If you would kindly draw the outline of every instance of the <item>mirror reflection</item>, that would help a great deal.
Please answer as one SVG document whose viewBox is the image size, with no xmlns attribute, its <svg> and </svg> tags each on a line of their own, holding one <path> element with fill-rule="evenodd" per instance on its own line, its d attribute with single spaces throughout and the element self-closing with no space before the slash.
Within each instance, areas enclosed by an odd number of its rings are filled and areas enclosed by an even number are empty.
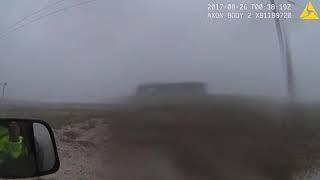
<svg viewBox="0 0 320 180">
<path fill-rule="evenodd" d="M 34 175 L 36 172 L 36 165 L 35 156 L 32 139 L 33 134 L 32 129 L 32 123 L 13 121 L 4 121 L 0 123 L 0 173 L 1 177 L 26 177 Z"/>
</svg>

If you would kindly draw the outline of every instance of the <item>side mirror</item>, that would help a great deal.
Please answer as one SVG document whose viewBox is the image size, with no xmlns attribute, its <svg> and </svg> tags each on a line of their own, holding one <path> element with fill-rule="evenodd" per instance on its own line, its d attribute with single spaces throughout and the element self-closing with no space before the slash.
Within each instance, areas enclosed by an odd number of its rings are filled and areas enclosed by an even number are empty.
<svg viewBox="0 0 320 180">
<path fill-rule="evenodd" d="M 38 120 L 16 119 L 0 119 L 0 178 L 25 178 L 41 176 L 54 173 L 58 170 L 60 165 L 55 142 L 53 132 L 49 125 L 46 122 Z"/>
</svg>

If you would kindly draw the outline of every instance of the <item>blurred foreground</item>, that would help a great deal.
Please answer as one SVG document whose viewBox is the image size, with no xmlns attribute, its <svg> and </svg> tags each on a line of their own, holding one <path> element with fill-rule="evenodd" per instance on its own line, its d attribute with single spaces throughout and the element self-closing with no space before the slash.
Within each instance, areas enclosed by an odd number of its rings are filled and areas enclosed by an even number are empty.
<svg viewBox="0 0 320 180">
<path fill-rule="evenodd" d="M 279 180 L 304 179 L 303 177 L 316 172 L 320 166 L 320 122 L 320 104 L 291 104 L 260 99 L 252 99 L 236 97 L 204 97 L 195 99 L 180 98 L 155 100 L 145 99 L 133 100 L 126 103 L 109 105 L 103 104 L 47 104 L 37 105 L 4 103 L 0 105 L 2 116 L 9 117 L 21 117 L 38 118 L 46 120 L 55 127 L 59 150 L 62 161 L 61 170 L 56 174 L 45 178 L 47 179 L 110 179 L 115 180 L 184 179 L 188 180 L 199 179 L 219 179 L 228 180 L 249 179 L 262 180 L 268 179 Z"/>
</svg>

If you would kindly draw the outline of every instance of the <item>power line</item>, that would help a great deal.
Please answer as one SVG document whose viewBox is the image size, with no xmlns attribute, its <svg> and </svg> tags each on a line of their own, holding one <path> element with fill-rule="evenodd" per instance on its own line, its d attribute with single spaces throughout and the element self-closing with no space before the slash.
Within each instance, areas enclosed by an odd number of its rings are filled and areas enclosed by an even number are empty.
<svg viewBox="0 0 320 180">
<path fill-rule="evenodd" d="M 11 29 L 12 30 L 7 33 L 1 36 L 0 35 L 0 39 L 2 39 L 6 37 L 7 35 L 20 29 L 26 26 L 36 22 L 42 19 L 47 17 L 58 13 L 69 9 L 77 7 L 83 5 L 91 3 L 95 1 L 98 1 L 96 0 L 86 0 L 88 1 L 83 1 L 79 3 L 76 3 L 72 5 L 68 6 L 65 7 L 52 12 L 44 15 L 40 16 L 39 17 L 32 20 L 27 23 L 21 25 Z"/>
<path fill-rule="evenodd" d="M 9 28 L 9 30 L 13 28 L 20 23 L 21 23 L 27 19 L 42 12 L 43 11 L 49 9 L 49 8 L 61 3 L 65 1 L 68 1 L 66 0 L 60 0 L 58 1 L 57 1 L 53 3 L 47 5 L 40 9 L 36 11 L 35 11 L 19 20 L 13 24 L 7 27 L 8 30 Z"/>
</svg>

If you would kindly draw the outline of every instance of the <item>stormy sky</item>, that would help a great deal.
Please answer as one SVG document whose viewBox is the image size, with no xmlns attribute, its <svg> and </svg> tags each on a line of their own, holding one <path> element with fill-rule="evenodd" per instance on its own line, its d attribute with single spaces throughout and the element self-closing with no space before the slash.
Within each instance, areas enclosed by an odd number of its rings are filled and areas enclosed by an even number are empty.
<svg viewBox="0 0 320 180">
<path fill-rule="evenodd" d="M 8 82 L 6 95 L 11 98 L 33 100 L 75 102 L 88 101 L 92 102 L 115 97 L 131 95 L 138 83 L 154 82 L 202 81 L 208 83 L 210 92 L 216 94 L 231 94 L 286 97 L 285 73 L 273 20 L 213 20 L 207 18 L 207 6 L 209 1 L 185 0 L 163 0 L 159 1 L 141 0 L 107 0 L 100 0 L 46 17 L 12 32 L 8 27 L 28 15 L 58 0 L 3 0 L 0 9 L 0 30 L 1 34 L 0 43 L 0 82 Z M 302 0 L 294 8 L 294 19 L 282 21 L 290 40 L 290 45 L 295 69 L 297 91 L 300 99 L 308 100 L 320 100 L 319 48 L 320 38 L 320 21 L 302 21 L 297 18 L 307 2 Z M 66 0 L 66 1 L 44 11 L 39 16 L 46 14 L 75 3 L 81 0 Z M 315 6 L 320 10 L 320 1 L 314 1 Z M 240 3 L 236 0 L 229 0 L 229 2 Z M 262 2 L 256 0 L 241 2 Z M 226 2 L 221 0 L 215 2 Z M 34 16 L 31 20 L 38 17 Z"/>
</svg>

